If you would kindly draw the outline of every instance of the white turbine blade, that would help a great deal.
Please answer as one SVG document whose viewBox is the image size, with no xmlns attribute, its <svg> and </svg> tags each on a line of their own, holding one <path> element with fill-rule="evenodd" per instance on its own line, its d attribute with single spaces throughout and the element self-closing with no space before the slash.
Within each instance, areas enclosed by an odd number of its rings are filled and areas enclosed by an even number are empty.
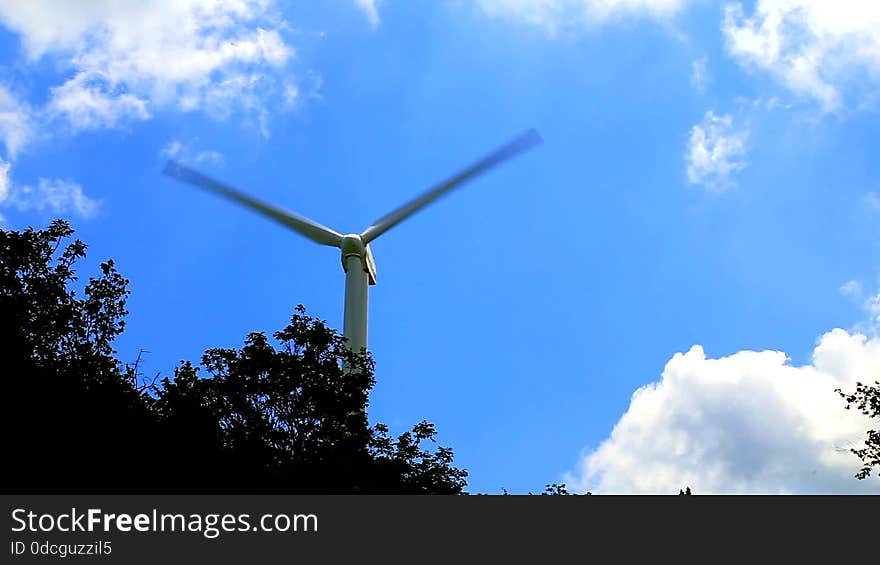
<svg viewBox="0 0 880 565">
<path fill-rule="evenodd" d="M 370 242 L 396 225 L 450 191 L 498 164 L 536 145 L 542 141 L 540 135 L 534 130 L 529 130 L 517 138 L 445 181 L 376 221 L 360 235 L 365 244 Z"/>
<path fill-rule="evenodd" d="M 339 233 L 307 218 L 301 216 L 255 199 L 183 165 L 174 161 L 169 160 L 164 170 L 165 174 L 177 179 L 200 187 L 235 201 L 278 222 L 317 243 L 330 246 L 339 247 L 342 237 Z"/>
</svg>

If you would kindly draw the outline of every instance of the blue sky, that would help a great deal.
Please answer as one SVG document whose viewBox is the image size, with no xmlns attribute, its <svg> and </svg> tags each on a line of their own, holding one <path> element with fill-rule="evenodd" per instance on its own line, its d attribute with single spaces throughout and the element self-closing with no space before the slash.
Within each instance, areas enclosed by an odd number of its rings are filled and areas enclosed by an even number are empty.
<svg viewBox="0 0 880 565">
<path fill-rule="evenodd" d="M 581 491 L 674 493 L 687 483 L 697 492 L 880 492 L 877 480 L 853 480 L 859 461 L 846 450 L 861 441 L 869 422 L 847 411 L 833 389 L 875 379 L 880 369 L 880 278 L 878 272 L 880 185 L 876 160 L 880 82 L 880 9 L 858 1 L 772 0 L 727 4 L 696 0 L 521 0 L 421 2 L 346 0 L 292 6 L 271 0 L 130 2 L 37 0 L 27 3 L 0 1 L 0 209 L 6 229 L 44 226 L 55 217 L 68 218 L 90 250 L 81 275 L 94 274 L 97 262 L 111 256 L 131 282 L 128 327 L 117 348 L 123 360 L 147 349 L 145 373 L 168 375 L 180 359 L 196 360 L 209 347 L 240 345 L 247 332 L 282 328 L 297 303 L 341 328 L 343 277 L 338 254 L 222 200 L 162 176 L 164 162 L 171 157 L 342 232 L 360 231 L 380 216 L 529 127 L 539 130 L 545 143 L 469 184 L 375 241 L 379 285 L 371 288 L 369 341 L 378 369 L 369 415 L 399 433 L 424 418 L 438 424 L 440 444 L 451 446 L 473 492 L 539 492 L 545 483 L 564 481 Z"/>
</svg>

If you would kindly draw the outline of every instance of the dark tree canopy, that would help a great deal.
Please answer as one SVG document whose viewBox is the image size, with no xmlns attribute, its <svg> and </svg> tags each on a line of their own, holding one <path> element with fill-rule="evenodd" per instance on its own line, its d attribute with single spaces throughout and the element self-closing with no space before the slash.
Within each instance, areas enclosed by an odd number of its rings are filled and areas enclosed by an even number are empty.
<svg viewBox="0 0 880 565">
<path fill-rule="evenodd" d="M 880 381 L 875 381 L 873 386 L 858 382 L 855 391 L 849 395 L 838 389 L 836 390 L 847 402 L 847 409 L 854 407 L 867 416 L 876 420 L 880 420 Z M 868 430 L 863 448 L 852 448 L 851 452 L 861 459 L 863 465 L 854 476 L 859 479 L 867 478 L 870 474 L 872 469 L 876 467 L 878 476 L 880 476 L 880 429 Z"/>
<path fill-rule="evenodd" d="M 158 384 L 140 384 L 136 367 L 119 361 L 111 344 L 123 330 L 128 282 L 116 271 L 112 260 L 101 264 L 101 274 L 84 285 L 82 298 L 69 288 L 76 282 L 75 262 L 85 256 L 86 246 L 79 240 L 61 244 L 74 233 L 64 221 L 55 221 L 47 230 L 0 231 L 0 338 L 5 345 L 2 373 L 7 420 L 4 428 L 12 457 L 5 458 L 10 484 L 26 490 L 89 491 L 338 492 L 461 493 L 468 473 L 454 467 L 452 450 L 441 447 L 431 448 L 437 431 L 426 421 L 395 438 L 382 423 L 370 428 L 367 416 L 368 395 L 374 384 L 373 363 L 368 353 L 352 354 L 336 332 L 298 307 L 289 324 L 269 338 L 263 333 L 250 333 L 241 349 L 208 349 L 198 367 L 185 361 Z"/>
<path fill-rule="evenodd" d="M 250 333 L 242 349 L 212 349 L 203 354 L 202 365 L 210 375 L 201 379 L 196 368 L 186 362 L 176 369 L 174 379 L 163 380 L 154 400 L 155 410 L 178 450 L 174 455 L 181 469 L 203 469 L 206 456 L 216 458 L 212 465 L 221 468 L 238 485 L 260 484 L 297 491 L 320 492 L 369 492 L 458 493 L 465 485 L 466 473 L 451 466 L 452 450 L 440 447 L 432 452 L 422 448 L 422 441 L 433 441 L 436 434 L 433 425 L 424 421 L 395 439 L 381 423 L 369 428 L 366 411 L 368 394 L 374 383 L 372 361 L 367 354 L 355 355 L 347 350 L 343 338 L 321 321 L 308 317 L 299 305 L 288 326 L 274 334 L 274 347 L 263 333 Z M 190 446 L 207 446 L 207 452 L 193 451 Z"/>
<path fill-rule="evenodd" d="M 87 480 L 93 485 L 107 480 L 117 484 L 135 480 L 137 473 L 134 466 L 139 460 L 152 419 L 142 395 L 114 357 L 113 340 L 123 331 L 127 281 L 116 271 L 112 261 L 101 264 L 101 276 L 89 280 L 80 299 L 68 286 L 76 280 L 75 261 L 85 256 L 85 244 L 75 240 L 62 249 L 61 242 L 73 233 L 67 224 L 57 220 L 46 230 L 0 231 L 0 335 L 5 351 L 2 366 L 6 442 L 15 457 L 6 457 L 7 475 L 14 477 L 11 484 L 37 486 L 57 484 L 75 485 Z"/>
</svg>

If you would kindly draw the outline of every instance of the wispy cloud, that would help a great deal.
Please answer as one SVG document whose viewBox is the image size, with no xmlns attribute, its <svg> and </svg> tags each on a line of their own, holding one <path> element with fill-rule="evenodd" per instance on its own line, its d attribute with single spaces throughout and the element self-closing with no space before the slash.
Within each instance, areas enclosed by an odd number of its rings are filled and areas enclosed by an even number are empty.
<svg viewBox="0 0 880 565">
<path fill-rule="evenodd" d="M 860 280 L 850 280 L 842 285 L 839 290 L 845 296 L 853 301 L 860 306 L 866 315 L 866 319 L 862 320 L 854 326 L 854 330 L 871 335 L 880 335 L 880 290 L 875 290 L 873 294 L 865 291 L 865 287 Z"/>
<path fill-rule="evenodd" d="M 708 57 L 703 57 L 692 62 L 691 82 L 692 86 L 699 92 L 704 92 L 708 84 L 709 79 L 708 70 Z"/>
<path fill-rule="evenodd" d="M 380 23 L 380 18 L 378 12 L 378 6 L 379 0 L 354 0 L 357 7 L 363 12 L 371 26 L 374 29 L 378 27 Z"/>
<path fill-rule="evenodd" d="M 81 185 L 71 181 L 56 179 L 39 178 L 37 185 L 20 185 L 10 182 L 7 165 L 5 172 L 0 166 L 0 177 L 6 177 L 0 183 L 5 184 L 5 190 L 0 205 L 22 211 L 49 212 L 53 214 L 70 215 L 75 215 L 85 218 L 92 218 L 98 211 L 99 203 L 85 194 Z"/>
<path fill-rule="evenodd" d="M 859 299 L 862 295 L 862 286 L 859 280 L 850 280 L 845 283 L 839 288 L 839 292 L 843 295 L 849 297 Z"/>
<path fill-rule="evenodd" d="M 747 129 L 734 127 L 732 115 L 717 116 L 710 110 L 705 115 L 702 122 L 692 128 L 686 153 L 687 177 L 691 184 L 701 185 L 712 191 L 723 191 L 733 186 L 732 174 L 746 167 L 745 157 L 748 134 Z"/>
<path fill-rule="evenodd" d="M 31 110 L 28 105 L 14 97 L 5 85 L 0 84 L 0 140 L 5 145 L 6 159 L 14 159 L 19 151 L 32 137 Z"/>
<path fill-rule="evenodd" d="M 552 33 L 565 29 L 595 25 L 620 17 L 648 17 L 666 19 L 676 14 L 688 4 L 691 0 L 479 0 L 479 6 L 488 16 L 516 21 L 542 28 Z"/>
<path fill-rule="evenodd" d="M 9 190 L 10 182 L 9 172 L 10 170 L 10 163 L 0 158 L 0 204 L 7 198 Z"/>
<path fill-rule="evenodd" d="M 34 122 L 39 120 L 32 108 L 14 97 L 4 85 L 0 85 L 0 137 L 5 149 L 5 157 L 0 154 L 0 207 L 21 212 L 33 211 L 67 215 L 71 214 L 86 218 L 93 217 L 98 208 L 98 202 L 85 195 L 82 188 L 79 184 L 67 180 L 39 178 L 36 185 L 15 183 L 12 177 L 12 166 L 19 152 L 35 135 L 36 126 Z M 6 222 L 5 216 L 0 215 L 0 221 Z"/>
<path fill-rule="evenodd" d="M 876 213 L 880 212 L 880 197 L 877 193 L 872 191 L 865 194 L 864 203 L 869 212 Z"/>
<path fill-rule="evenodd" d="M 864 303 L 864 307 L 870 317 L 869 322 L 874 332 L 880 331 L 880 291 L 878 293 L 868 298 Z"/>
<path fill-rule="evenodd" d="M 189 164 L 202 164 L 223 165 L 225 162 L 224 156 L 219 152 L 215 151 L 197 151 L 192 149 L 189 145 L 177 140 L 173 140 L 165 145 L 160 151 L 160 157 L 166 159 L 170 159 Z"/>
</svg>

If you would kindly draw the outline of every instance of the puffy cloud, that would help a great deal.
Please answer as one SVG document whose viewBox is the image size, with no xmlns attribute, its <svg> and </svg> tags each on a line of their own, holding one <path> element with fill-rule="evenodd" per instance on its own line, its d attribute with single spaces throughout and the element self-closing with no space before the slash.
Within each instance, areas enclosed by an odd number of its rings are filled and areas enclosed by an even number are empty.
<svg viewBox="0 0 880 565">
<path fill-rule="evenodd" d="M 293 49 L 285 43 L 281 34 L 287 24 L 273 13 L 271 0 L 154 0 L 150 2 L 107 0 L 71 3 L 64 0 L 0 0 L 0 22 L 18 34 L 30 61 L 47 56 L 57 57 L 73 74 L 64 84 L 52 89 L 50 110 L 69 119 L 75 128 L 113 127 L 129 119 L 146 119 L 154 106 L 171 106 L 183 110 L 205 109 L 224 116 L 236 108 L 260 113 L 265 110 L 264 100 L 278 96 L 282 88 L 272 76 L 271 70 L 280 68 L 293 56 Z"/>
<path fill-rule="evenodd" d="M 479 4 L 483 11 L 490 16 L 520 21 L 544 28 L 551 32 L 574 25 L 594 25 L 615 17 L 630 16 L 645 16 L 659 18 L 668 18 L 680 11 L 690 0 L 479 0 Z"/>
<path fill-rule="evenodd" d="M 871 423 L 867 417 L 846 408 L 834 389 L 853 390 L 856 382 L 871 382 L 880 371 L 880 340 L 836 329 L 822 336 L 813 352 L 811 364 L 799 367 L 790 365 L 785 354 L 777 351 L 743 351 L 717 359 L 707 358 L 701 346 L 695 345 L 686 353 L 676 353 L 665 367 L 660 380 L 635 391 L 628 409 L 598 448 L 586 454 L 566 480 L 577 488 L 600 493 L 674 493 L 687 484 L 697 493 L 880 493 L 880 481 L 853 479 L 860 462 L 848 449 L 861 444 Z"/>
<path fill-rule="evenodd" d="M 371 26 L 375 29 L 377 28 L 380 22 L 377 5 L 377 0 L 354 0 L 358 8 L 363 12 Z"/>
<path fill-rule="evenodd" d="M 58 115 L 64 115 L 75 129 L 88 129 L 111 128 L 130 119 L 147 120 L 150 116 L 145 101 L 108 84 L 100 74 L 81 72 L 61 86 L 51 88 L 51 100 L 48 106 L 48 113 Z"/>
<path fill-rule="evenodd" d="M 732 115 L 717 116 L 710 110 L 705 115 L 703 121 L 692 128 L 686 154 L 687 176 L 690 183 L 702 185 L 710 190 L 721 191 L 733 186 L 732 174 L 746 167 L 746 163 L 742 159 L 746 152 L 747 130 L 734 127 Z"/>
<path fill-rule="evenodd" d="M 727 40 L 728 51 L 742 64 L 766 72 L 795 93 L 816 101 L 824 111 L 832 111 L 841 107 L 843 90 L 876 89 L 878 73 L 880 69 L 880 3 L 857 0 L 840 0 L 832 3 L 822 0 L 758 0 L 751 15 L 747 15 L 740 3 L 727 6 L 722 28 Z"/>
<path fill-rule="evenodd" d="M 7 177 L 5 196 L 2 200 L 3 206 L 15 208 L 20 211 L 50 212 L 54 214 L 73 214 L 86 218 L 91 218 L 97 213 L 99 203 L 86 195 L 80 185 L 70 181 L 55 179 L 39 178 L 37 186 L 12 184 Z M 4 175 L 8 172 L 8 166 Z"/>
<path fill-rule="evenodd" d="M 19 150 L 30 138 L 32 134 L 30 119 L 31 110 L 26 104 L 16 99 L 4 85 L 0 84 L 0 139 L 5 147 L 7 158 L 13 159 Z"/>
</svg>

